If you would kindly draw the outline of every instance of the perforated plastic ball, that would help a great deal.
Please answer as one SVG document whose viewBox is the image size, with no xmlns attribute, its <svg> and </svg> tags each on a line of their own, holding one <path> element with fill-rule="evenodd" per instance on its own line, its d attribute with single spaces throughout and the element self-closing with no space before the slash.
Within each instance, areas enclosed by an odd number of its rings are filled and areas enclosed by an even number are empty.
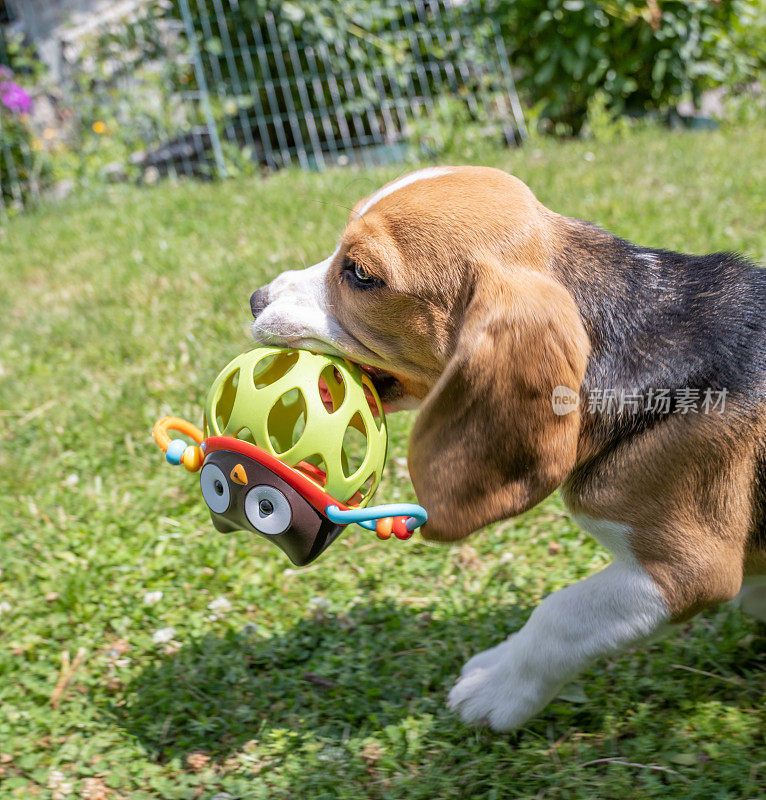
<svg viewBox="0 0 766 800">
<path fill-rule="evenodd" d="M 387 435 L 382 406 L 369 376 L 356 366 L 343 359 L 299 350 L 264 347 L 240 355 L 228 364 L 215 380 L 205 401 L 204 436 L 217 435 L 232 436 L 255 444 L 291 466 L 301 469 L 324 486 L 325 491 L 340 502 L 365 506 L 379 484 L 386 457 Z M 367 398 L 371 398 L 378 413 L 373 413 Z"/>
</svg>

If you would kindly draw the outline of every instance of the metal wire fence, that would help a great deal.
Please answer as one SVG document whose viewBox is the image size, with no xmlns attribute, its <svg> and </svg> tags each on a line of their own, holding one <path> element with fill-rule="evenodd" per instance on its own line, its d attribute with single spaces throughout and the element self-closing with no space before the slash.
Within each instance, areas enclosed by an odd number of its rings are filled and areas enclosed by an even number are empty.
<svg viewBox="0 0 766 800">
<path fill-rule="evenodd" d="M 123 16 L 90 13 L 57 31 L 60 101 L 76 109 L 79 135 L 70 135 L 70 149 L 82 148 L 94 120 L 113 119 L 125 146 L 125 174 L 141 177 L 172 174 L 211 178 L 224 177 L 245 163 L 270 171 L 294 164 L 308 170 L 352 163 L 371 165 L 402 159 L 415 141 L 428 144 L 446 126 L 475 125 L 487 136 L 511 144 L 527 135 L 505 45 L 493 16 L 492 0 L 369 0 L 369 14 L 354 14 L 365 2 L 334 4 L 336 16 L 307 15 L 295 4 L 262 0 L 260 6 L 231 0 L 122 0 Z M 23 187 L 23 173 L 34 178 L 34 153 L 30 146 L 12 151 L 0 127 L 1 204 L 19 206 L 40 193 L 39 185 Z"/>
<path fill-rule="evenodd" d="M 446 98 L 454 98 L 465 104 L 473 119 L 497 124 L 508 141 L 525 136 L 523 117 L 516 93 L 505 47 L 492 19 L 484 11 L 485 3 L 450 0 L 420 0 L 408 3 L 390 2 L 374 32 L 349 25 L 349 41 L 304 40 L 294 25 L 282 24 L 271 10 L 246 28 L 229 23 L 220 0 L 180 0 L 188 37 L 221 42 L 221 49 L 198 47 L 197 75 L 203 103 L 205 90 L 224 103 L 228 97 L 245 98 L 222 126 L 223 140 L 246 145 L 257 159 L 274 169 L 296 162 L 303 168 L 322 168 L 325 164 L 360 160 L 366 163 L 393 158 L 418 120 L 427 119 Z M 226 168 L 219 154 L 216 165 L 220 171 Z"/>
</svg>

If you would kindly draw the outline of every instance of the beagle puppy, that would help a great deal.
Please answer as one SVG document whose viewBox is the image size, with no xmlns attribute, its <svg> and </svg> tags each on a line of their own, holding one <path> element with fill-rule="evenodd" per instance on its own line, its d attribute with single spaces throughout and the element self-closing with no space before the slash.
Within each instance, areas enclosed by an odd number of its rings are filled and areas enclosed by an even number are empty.
<svg viewBox="0 0 766 800">
<path fill-rule="evenodd" d="M 707 607 L 741 596 L 743 607 L 766 621 L 766 272 L 733 253 L 691 256 L 633 245 L 590 224 L 548 211 L 521 181 L 497 169 L 471 167 L 426 168 L 391 182 L 354 206 L 335 252 L 311 268 L 283 273 L 251 296 L 255 341 L 342 355 L 366 367 L 388 409 L 420 407 L 409 447 L 409 468 L 418 499 L 429 511 L 425 538 L 452 543 L 488 524 L 524 512 L 558 488 L 575 520 L 613 553 L 615 559 L 602 571 L 546 597 L 519 632 L 467 662 L 448 702 L 465 722 L 507 731 L 525 723 L 593 660 L 632 647 Z"/>
</svg>

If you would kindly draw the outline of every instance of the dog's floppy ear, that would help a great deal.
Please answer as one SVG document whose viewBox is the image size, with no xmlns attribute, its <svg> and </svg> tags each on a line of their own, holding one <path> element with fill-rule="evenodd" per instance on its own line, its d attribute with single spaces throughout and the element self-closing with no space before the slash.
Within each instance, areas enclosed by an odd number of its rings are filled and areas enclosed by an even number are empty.
<svg viewBox="0 0 766 800">
<path fill-rule="evenodd" d="M 429 520 L 422 532 L 425 538 L 443 541 L 458 540 L 488 523 L 524 512 L 556 489 L 575 465 L 580 419 L 577 402 L 589 351 L 589 342 L 573 298 L 561 285 L 545 274 L 519 269 L 512 271 L 493 266 L 482 270 L 467 308 L 454 353 L 439 379 L 424 400 L 410 441 L 409 468 L 419 502 L 428 510 Z M 552 402 L 555 388 L 570 404 L 556 410 L 572 409 L 568 414 L 555 414 Z"/>
</svg>

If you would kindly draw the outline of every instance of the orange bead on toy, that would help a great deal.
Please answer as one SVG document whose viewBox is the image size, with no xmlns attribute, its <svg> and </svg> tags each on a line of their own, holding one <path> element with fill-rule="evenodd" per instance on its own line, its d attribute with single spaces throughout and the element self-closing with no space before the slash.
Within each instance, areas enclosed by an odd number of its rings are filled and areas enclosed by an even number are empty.
<svg viewBox="0 0 766 800">
<path fill-rule="evenodd" d="M 198 446 L 189 445 L 185 450 L 181 459 L 184 466 L 191 472 L 196 472 L 201 468 L 203 461 L 203 454 Z"/>
<path fill-rule="evenodd" d="M 384 517 L 377 520 L 376 527 L 376 534 L 379 539 L 386 540 L 390 538 L 394 520 L 392 517 Z"/>
</svg>

